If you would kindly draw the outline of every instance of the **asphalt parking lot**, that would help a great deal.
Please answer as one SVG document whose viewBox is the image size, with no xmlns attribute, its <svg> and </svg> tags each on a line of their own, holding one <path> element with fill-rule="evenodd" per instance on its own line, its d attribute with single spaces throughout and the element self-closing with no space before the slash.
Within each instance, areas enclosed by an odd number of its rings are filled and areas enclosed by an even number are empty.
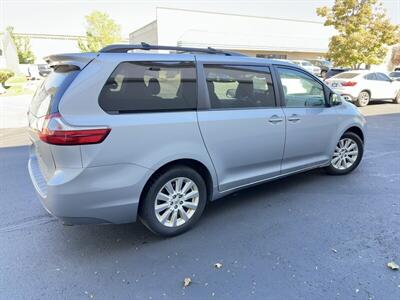
<svg viewBox="0 0 400 300">
<path fill-rule="evenodd" d="M 210 204 L 198 226 L 186 234 L 170 239 L 162 239 L 154 236 L 141 224 L 65 227 L 47 214 L 35 197 L 27 172 L 27 146 L 0 148 L 0 299 L 400 299 L 400 271 L 391 270 L 385 266 L 390 261 L 400 262 L 400 114 L 368 116 L 368 129 L 365 157 L 358 169 L 348 176 L 331 177 L 318 170 L 290 177 L 239 192 Z M 192 284 L 184 289 L 181 283 L 186 276 L 192 278 Z M 218 261 L 223 265 L 219 270 L 213 266 Z"/>
</svg>

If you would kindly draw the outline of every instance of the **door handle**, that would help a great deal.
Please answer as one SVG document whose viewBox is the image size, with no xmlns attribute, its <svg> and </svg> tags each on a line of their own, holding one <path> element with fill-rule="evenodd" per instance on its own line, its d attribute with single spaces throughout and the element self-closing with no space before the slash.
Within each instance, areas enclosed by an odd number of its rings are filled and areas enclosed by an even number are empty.
<svg viewBox="0 0 400 300">
<path fill-rule="evenodd" d="M 283 118 L 282 118 L 277 115 L 273 115 L 268 121 L 273 124 L 279 123 L 283 121 Z"/>
<path fill-rule="evenodd" d="M 296 114 L 291 115 L 289 118 L 288 116 L 288 121 L 293 122 L 301 121 L 300 120 L 301 118 Z"/>
</svg>

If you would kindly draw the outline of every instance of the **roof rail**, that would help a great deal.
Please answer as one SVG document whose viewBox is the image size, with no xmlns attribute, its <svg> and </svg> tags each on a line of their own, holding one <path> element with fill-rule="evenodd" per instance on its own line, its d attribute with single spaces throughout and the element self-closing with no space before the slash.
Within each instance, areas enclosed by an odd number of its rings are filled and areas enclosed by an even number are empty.
<svg viewBox="0 0 400 300">
<path fill-rule="evenodd" d="M 125 53 L 132 50 L 172 50 L 180 52 L 194 53 L 198 53 L 217 54 L 229 56 L 247 56 L 240 53 L 229 51 L 225 51 L 209 47 L 207 48 L 193 48 L 189 47 L 169 46 L 151 45 L 143 42 L 140 44 L 115 44 L 104 47 L 98 52 L 105 53 Z"/>
</svg>

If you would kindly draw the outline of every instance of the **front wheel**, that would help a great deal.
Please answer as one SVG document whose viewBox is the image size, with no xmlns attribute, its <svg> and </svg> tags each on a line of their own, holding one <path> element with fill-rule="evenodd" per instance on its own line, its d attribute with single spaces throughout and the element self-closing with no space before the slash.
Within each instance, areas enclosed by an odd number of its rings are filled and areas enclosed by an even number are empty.
<svg viewBox="0 0 400 300">
<path fill-rule="evenodd" d="M 205 182 L 201 175 L 191 168 L 184 166 L 178 166 L 170 169 L 153 179 L 141 204 L 139 213 L 142 221 L 150 230 L 159 235 L 168 237 L 180 234 L 191 228 L 199 219 L 205 207 L 207 200 L 207 191 Z"/>
<path fill-rule="evenodd" d="M 340 139 L 335 149 L 329 166 L 325 168 L 328 174 L 335 175 L 344 175 L 349 173 L 353 171 L 359 164 L 362 158 L 364 145 L 360 137 L 352 132 L 346 132 Z"/>
<path fill-rule="evenodd" d="M 361 91 L 355 103 L 357 107 L 363 107 L 368 105 L 370 101 L 370 94 L 366 91 Z"/>
</svg>

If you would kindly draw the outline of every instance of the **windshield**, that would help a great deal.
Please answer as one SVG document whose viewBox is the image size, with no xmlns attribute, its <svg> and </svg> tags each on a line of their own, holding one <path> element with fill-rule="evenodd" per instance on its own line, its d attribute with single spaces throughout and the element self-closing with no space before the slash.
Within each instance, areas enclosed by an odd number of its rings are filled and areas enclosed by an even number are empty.
<svg viewBox="0 0 400 300">
<path fill-rule="evenodd" d="M 59 66 L 54 70 L 42 84 L 38 89 L 35 94 L 31 102 L 29 110 L 33 115 L 37 117 L 41 117 L 46 115 L 50 113 L 54 113 L 56 111 L 52 111 L 54 101 L 58 98 L 59 101 L 63 93 L 72 81 L 76 76 L 79 71 L 75 67 L 67 66 Z"/>
</svg>

